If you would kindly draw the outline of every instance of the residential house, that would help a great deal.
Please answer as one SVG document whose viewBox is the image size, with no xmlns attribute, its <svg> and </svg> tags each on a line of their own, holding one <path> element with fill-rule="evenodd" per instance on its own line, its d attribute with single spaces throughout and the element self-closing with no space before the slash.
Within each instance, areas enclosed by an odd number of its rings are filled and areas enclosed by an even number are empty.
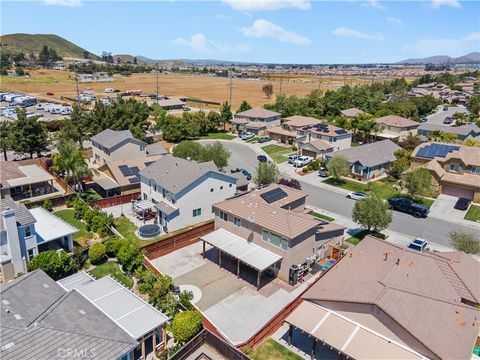
<svg viewBox="0 0 480 360">
<path fill-rule="evenodd" d="M 333 350 L 342 357 L 356 359 L 472 359 L 472 351 L 478 337 L 480 326 L 480 284 L 478 280 L 480 264 L 464 252 L 421 252 L 402 247 L 368 235 L 302 295 L 303 301 L 285 320 L 290 326 L 289 343 L 294 332 L 302 339 L 306 334 L 314 339 L 312 353 Z"/>
<path fill-rule="evenodd" d="M 386 173 L 392 162 L 396 160 L 395 153 L 396 151 L 402 148 L 390 140 L 383 140 L 376 142 L 367 144 L 326 154 L 326 160 L 329 161 L 334 156 L 339 155 L 344 157 L 349 161 L 351 168 L 351 175 L 362 180 L 370 180 L 378 177 Z"/>
<path fill-rule="evenodd" d="M 139 173 L 140 177 L 142 198 L 153 203 L 157 212 L 157 221 L 167 231 L 174 231 L 198 223 L 213 219 L 212 205 L 233 196 L 236 191 L 237 178 L 220 172 L 212 161 L 201 163 L 195 161 L 178 158 L 171 155 L 166 155 L 159 160 L 148 166 Z"/>
<path fill-rule="evenodd" d="M 423 138 L 427 139 L 433 131 L 441 131 L 448 134 L 452 134 L 457 136 L 457 139 L 463 141 L 467 139 L 480 140 L 480 128 L 475 124 L 469 124 L 461 126 L 452 126 L 440 125 L 424 123 L 418 127 L 418 135 L 422 136 Z"/>
<path fill-rule="evenodd" d="M 40 252 L 52 248 L 57 249 L 62 248 L 70 252 L 73 248 L 73 234 L 79 230 L 42 208 L 36 208 L 29 210 L 22 204 L 17 204 L 11 197 L 7 196 L 1 199 L 0 248 L 0 267 L 4 282 L 10 280 L 27 271 L 25 264 Z"/>
<path fill-rule="evenodd" d="M 29 160 L 27 161 L 2 161 L 0 167 L 0 191 L 3 196 L 9 195 L 17 201 L 26 201 L 38 199 L 43 199 L 60 195 L 65 191 L 55 182 L 55 178 L 48 172 L 41 167 L 36 163 Z"/>
<path fill-rule="evenodd" d="M 186 99 L 181 99 L 177 97 L 169 97 L 156 101 L 156 102 L 162 109 L 167 110 L 180 110 L 184 108 L 186 104 Z"/>
<path fill-rule="evenodd" d="M 281 114 L 262 108 L 254 108 L 235 114 L 232 122 L 236 127 L 236 131 L 249 131 L 254 133 L 259 134 L 272 127 L 280 125 L 281 119 Z"/>
<path fill-rule="evenodd" d="M 135 360 L 133 352 L 139 344 L 127 332 L 99 308 L 93 304 L 77 290 L 67 292 L 40 269 L 23 275 L 15 280 L 3 285 L 0 292 L 2 300 L 1 305 L 2 319 L 0 327 L 0 357 L 5 360 L 28 359 L 91 358 L 100 359 Z M 123 307 L 117 307 L 121 311 Z"/>
<path fill-rule="evenodd" d="M 375 122 L 381 126 L 381 132 L 376 135 L 377 137 L 387 139 L 402 139 L 408 136 L 408 134 L 417 135 L 417 129 L 420 123 L 395 115 L 389 115 L 375 119 Z"/>
<path fill-rule="evenodd" d="M 306 126 L 301 129 L 297 130 L 297 134 L 296 145 L 300 152 L 304 155 L 316 157 L 323 157 L 328 153 L 341 150 L 346 149 L 351 147 L 352 136 L 351 132 L 342 128 L 329 124 L 320 123 L 310 126 Z"/>
<path fill-rule="evenodd" d="M 480 202 L 480 147 L 471 147 L 453 144 L 447 144 L 430 142 L 419 145 L 412 153 L 411 159 L 413 167 L 424 166 L 431 171 L 432 179 L 432 189 L 440 193 L 452 196 L 468 198 L 476 202 Z"/>
<path fill-rule="evenodd" d="M 97 280 L 85 272 L 79 272 L 56 282 L 69 293 L 79 293 L 93 305 L 102 312 L 120 328 L 124 330 L 127 334 L 139 344 L 128 356 L 127 359 L 143 359 L 152 358 L 156 352 L 166 348 L 166 331 L 165 327 L 169 318 L 131 291 L 109 276 L 104 277 Z"/>
<path fill-rule="evenodd" d="M 309 126 L 313 126 L 320 123 L 320 120 L 310 117 L 308 117 L 295 115 L 282 119 L 282 124 L 279 126 L 271 128 L 267 130 L 269 135 L 272 139 L 282 143 L 293 145 L 297 137 L 297 132 L 303 128 Z"/>
<path fill-rule="evenodd" d="M 134 159 L 138 158 L 141 155 L 146 156 L 146 151 L 147 143 L 137 139 L 131 134 L 130 130 L 115 131 L 113 130 L 107 129 L 91 137 L 93 155 L 92 158 L 92 163 L 98 167 L 111 161 L 118 161 Z"/>
<path fill-rule="evenodd" d="M 239 256 L 229 250 L 229 241 L 237 243 L 239 247 L 252 248 L 252 253 L 247 252 L 239 260 L 257 269 L 259 279 L 262 272 L 268 269 L 276 273 L 281 280 L 288 282 L 291 265 L 303 264 L 309 258 L 321 259 L 331 254 L 331 246 L 341 246 L 345 228 L 337 224 L 324 222 L 304 212 L 307 193 L 293 188 L 281 185 L 271 185 L 262 189 L 257 190 L 214 204 L 215 222 L 215 231 L 201 238 L 206 242 L 226 252 L 232 256 Z M 258 258 L 262 258 L 266 261 L 258 265 Z"/>
<path fill-rule="evenodd" d="M 357 108 L 348 108 L 350 109 L 340 110 L 341 114 L 348 118 L 353 118 L 359 115 L 364 114 L 365 114 L 365 112 Z"/>
</svg>

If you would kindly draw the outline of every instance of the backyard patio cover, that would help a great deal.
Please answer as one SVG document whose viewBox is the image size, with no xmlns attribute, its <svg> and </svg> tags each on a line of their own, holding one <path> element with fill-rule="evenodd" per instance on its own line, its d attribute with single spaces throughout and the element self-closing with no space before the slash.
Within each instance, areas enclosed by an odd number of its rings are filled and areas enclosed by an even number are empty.
<svg viewBox="0 0 480 360">
<path fill-rule="evenodd" d="M 142 200 L 142 201 L 135 203 L 135 206 L 140 209 L 142 210 L 146 210 L 149 209 L 154 208 L 155 205 L 152 201 L 148 200 Z"/>
<path fill-rule="evenodd" d="M 425 357 L 404 345 L 387 338 L 382 335 L 359 324 L 350 319 L 312 302 L 308 301 L 303 301 L 285 320 L 285 322 L 306 333 L 323 343 L 328 344 L 349 357 L 353 359 L 396 359 L 400 360 L 415 359 L 426 359 Z"/>
<path fill-rule="evenodd" d="M 202 240 L 211 245 L 261 272 L 265 270 L 277 262 L 282 259 L 282 257 L 272 252 L 250 242 L 221 228 L 219 228 L 213 232 L 201 237 Z"/>
<path fill-rule="evenodd" d="M 48 211 L 40 207 L 30 209 L 30 212 L 36 221 L 35 228 L 36 233 L 46 242 L 48 242 L 57 239 L 61 239 L 65 236 L 73 234 L 79 231 L 79 230 Z M 37 242 L 39 239 L 37 236 Z"/>
</svg>

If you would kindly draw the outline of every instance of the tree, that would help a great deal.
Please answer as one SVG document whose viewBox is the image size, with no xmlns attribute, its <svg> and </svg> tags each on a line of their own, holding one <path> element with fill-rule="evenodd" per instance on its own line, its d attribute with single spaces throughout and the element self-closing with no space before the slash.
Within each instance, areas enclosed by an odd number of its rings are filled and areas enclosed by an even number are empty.
<svg viewBox="0 0 480 360">
<path fill-rule="evenodd" d="M 335 155 L 327 162 L 326 166 L 329 173 L 334 179 L 339 180 L 341 177 L 346 176 L 350 173 L 350 164 L 347 158 L 342 155 Z"/>
<path fill-rule="evenodd" d="M 77 266 L 71 257 L 64 251 L 49 250 L 40 253 L 36 256 L 29 262 L 27 266 L 29 271 L 33 271 L 37 269 L 41 269 L 42 270 L 49 275 L 52 279 L 57 280 L 67 275 L 72 273 L 77 270 Z"/>
<path fill-rule="evenodd" d="M 419 168 L 407 173 L 404 177 L 404 183 L 409 195 L 414 198 L 418 196 L 426 194 L 430 188 L 431 184 L 431 175 L 428 169 L 424 168 Z"/>
<path fill-rule="evenodd" d="M 240 106 L 237 110 L 236 113 L 237 113 L 249 110 L 250 109 L 252 109 L 252 106 L 245 100 L 243 100 Z"/>
<path fill-rule="evenodd" d="M 173 281 L 171 277 L 164 275 L 157 275 L 156 280 L 153 285 L 152 289 L 148 292 L 149 296 L 149 301 L 151 304 L 169 315 L 173 315 L 174 309 L 171 305 L 175 306 L 176 302 L 175 300 L 172 305 L 172 300 L 169 295 L 171 295 L 170 292 L 173 286 Z"/>
<path fill-rule="evenodd" d="M 213 161 L 219 170 L 221 170 L 227 166 L 228 162 L 231 152 L 227 149 L 218 141 L 217 141 L 212 144 L 208 144 L 204 146 L 202 152 L 201 150 L 200 162 L 207 161 Z"/>
<path fill-rule="evenodd" d="M 441 130 L 432 130 L 428 135 L 428 140 L 432 141 L 445 142 L 453 142 L 458 138 L 456 134 L 451 134 L 444 132 Z"/>
<path fill-rule="evenodd" d="M 392 164 L 388 170 L 389 175 L 395 178 L 395 179 L 399 179 L 404 172 L 410 168 L 410 158 L 411 152 L 406 150 L 401 149 L 403 150 L 397 150 L 394 154 L 396 158 L 396 160 L 392 162 Z"/>
<path fill-rule="evenodd" d="M 129 272 L 132 272 L 143 264 L 143 256 L 138 244 L 135 240 L 126 240 L 122 245 L 119 250 L 117 254 L 117 259 L 122 265 L 123 269 Z"/>
<path fill-rule="evenodd" d="M 226 125 L 228 122 L 229 124 L 232 119 L 233 115 L 231 110 L 231 106 L 226 100 L 221 106 L 219 111 L 220 113 L 221 122 L 223 125 L 224 130 L 226 129 Z"/>
<path fill-rule="evenodd" d="M 255 170 L 254 182 L 258 185 L 267 185 L 273 183 L 277 183 L 280 175 L 280 172 L 275 162 L 268 160 L 270 161 L 264 162 L 259 162 Z"/>
<path fill-rule="evenodd" d="M 104 260 L 105 258 L 106 251 L 106 247 L 104 244 L 100 243 L 95 243 L 90 246 L 90 247 L 88 251 L 88 256 L 92 264 L 97 264 Z"/>
<path fill-rule="evenodd" d="M 185 159 L 189 158 L 195 160 L 200 159 L 202 151 L 203 151 L 203 147 L 200 143 L 192 141 L 183 141 L 176 145 L 175 145 L 172 151 L 173 156 L 178 157 Z"/>
<path fill-rule="evenodd" d="M 198 311 L 194 310 L 191 310 L 179 313 L 174 316 L 170 328 L 176 342 L 183 344 L 185 343 L 195 336 L 202 328 L 202 315 Z"/>
<path fill-rule="evenodd" d="M 392 214 L 388 207 L 388 204 L 381 199 L 375 196 L 368 196 L 367 198 L 356 201 L 352 213 L 352 219 L 357 223 L 370 232 L 374 229 L 380 231 L 388 227 L 392 220 Z"/>
<path fill-rule="evenodd" d="M 286 186 L 291 187 L 295 189 L 301 190 L 301 186 L 300 182 L 296 179 L 292 178 L 291 179 L 283 178 L 279 180 L 279 184 Z"/>
<path fill-rule="evenodd" d="M 25 74 L 25 72 L 23 68 L 24 67 L 18 66 L 15 68 L 15 72 L 17 76 L 24 76 Z"/>
<path fill-rule="evenodd" d="M 7 151 L 12 149 L 11 143 L 11 139 L 12 141 L 10 134 L 11 127 L 10 125 L 11 123 L 7 121 L 1 121 L 0 124 L 0 145 L 1 149 L 3 152 L 4 160 L 8 162 L 7 155 Z"/>
<path fill-rule="evenodd" d="M 29 154 L 32 159 L 34 154 L 41 155 L 41 152 L 48 151 L 48 133 L 42 122 L 37 121 L 38 117 L 27 117 L 24 109 L 17 109 L 17 120 L 12 123 L 10 130 L 10 143 L 14 152 Z"/>
<path fill-rule="evenodd" d="M 462 232 L 454 230 L 450 232 L 451 243 L 454 248 L 459 251 L 462 251 L 468 254 L 476 254 L 480 253 L 480 238 L 473 233 L 466 232 Z"/>
<path fill-rule="evenodd" d="M 86 50 L 82 51 L 82 57 L 85 59 L 89 59 L 90 55 L 90 52 Z"/>
<path fill-rule="evenodd" d="M 43 201 L 42 208 L 50 212 L 52 212 L 53 211 L 53 207 L 52 202 L 48 199 L 46 199 Z"/>
<path fill-rule="evenodd" d="M 404 149 L 413 151 L 416 147 L 422 143 L 422 141 L 419 135 L 415 134 L 415 135 L 411 132 L 409 132 L 407 136 L 400 141 L 399 145 Z"/>
<path fill-rule="evenodd" d="M 271 83 L 263 85 L 262 90 L 267 98 L 270 99 L 272 97 L 273 93 L 273 85 Z"/>
<path fill-rule="evenodd" d="M 473 95 L 468 99 L 466 104 L 469 111 L 477 118 L 479 117 L 480 111 L 480 94 L 476 94 L 474 95 Z"/>
<path fill-rule="evenodd" d="M 69 117 L 65 119 L 59 131 L 58 137 L 59 141 L 66 140 L 71 140 L 78 143 L 81 148 L 82 146 L 82 141 L 88 139 L 88 133 L 89 121 L 88 116 L 85 111 L 82 110 L 81 107 L 74 103 L 72 112 Z"/>
</svg>

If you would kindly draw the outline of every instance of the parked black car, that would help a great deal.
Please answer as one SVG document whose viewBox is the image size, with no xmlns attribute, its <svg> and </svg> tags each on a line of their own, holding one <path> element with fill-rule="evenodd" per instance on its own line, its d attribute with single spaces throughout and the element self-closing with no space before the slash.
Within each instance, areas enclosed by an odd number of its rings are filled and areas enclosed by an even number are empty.
<svg viewBox="0 0 480 360">
<path fill-rule="evenodd" d="M 412 200 L 404 198 L 389 198 L 387 201 L 392 209 L 410 214 L 418 218 L 423 217 L 427 217 L 429 211 L 429 207 L 418 203 L 416 203 Z"/>
<path fill-rule="evenodd" d="M 467 210 L 471 203 L 471 200 L 466 198 L 459 198 L 454 206 L 455 209 L 462 210 Z"/>
<path fill-rule="evenodd" d="M 265 162 L 267 161 L 267 157 L 264 155 L 258 155 L 257 158 L 257 160 L 261 162 Z"/>
</svg>

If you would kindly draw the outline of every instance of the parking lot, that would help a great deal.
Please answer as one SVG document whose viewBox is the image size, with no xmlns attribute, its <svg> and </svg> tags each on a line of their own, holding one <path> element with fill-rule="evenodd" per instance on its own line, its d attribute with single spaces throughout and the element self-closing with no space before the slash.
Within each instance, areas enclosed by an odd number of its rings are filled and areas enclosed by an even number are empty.
<svg viewBox="0 0 480 360">
<path fill-rule="evenodd" d="M 59 120 L 65 118 L 69 114 L 53 114 L 48 111 L 44 110 L 38 110 L 36 105 L 31 106 L 23 107 L 29 116 L 40 116 L 40 120 L 45 121 Z M 2 111 L 0 116 L 0 120 L 5 121 L 11 121 L 16 118 L 9 116 Z M 3 111 L 4 108 L 10 108 L 14 109 L 9 102 L 1 101 L 0 103 L 0 107 Z M 56 107 L 61 107 L 61 104 L 54 104 L 58 106 Z"/>
<path fill-rule="evenodd" d="M 164 256 L 151 260 L 152 264 L 162 273 L 172 277 L 176 285 L 187 285 L 201 295 L 195 305 L 212 324 L 227 338 L 234 344 L 239 344 L 247 340 L 262 328 L 278 312 L 297 297 L 314 278 L 314 276 L 305 282 L 294 287 L 278 279 L 263 277 L 260 290 L 256 291 L 254 283 L 255 274 L 249 271 L 246 266 L 242 266 L 240 272 L 241 276 L 238 280 L 233 269 L 236 260 L 224 258 L 222 268 L 217 265 L 218 252 L 207 245 L 206 259 L 202 259 L 202 243 L 199 242 Z"/>
</svg>

